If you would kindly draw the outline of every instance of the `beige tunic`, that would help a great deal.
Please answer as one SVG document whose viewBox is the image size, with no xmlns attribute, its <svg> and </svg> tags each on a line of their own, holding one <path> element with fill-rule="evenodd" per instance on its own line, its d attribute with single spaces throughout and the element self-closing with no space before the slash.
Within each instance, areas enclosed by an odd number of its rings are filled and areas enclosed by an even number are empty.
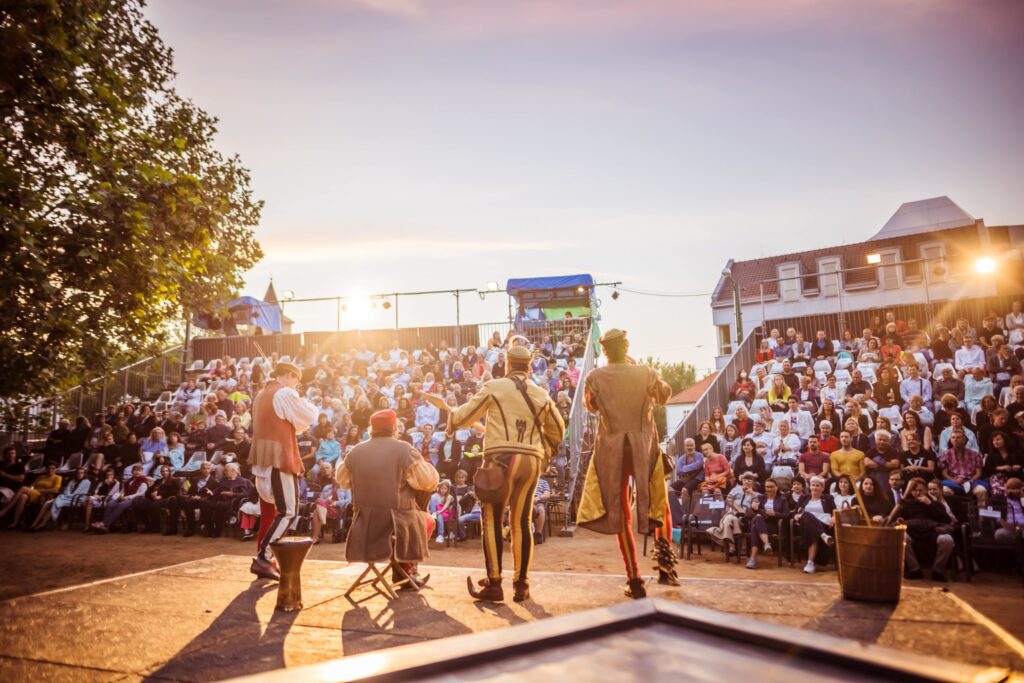
<svg viewBox="0 0 1024 683">
<path fill-rule="evenodd" d="M 622 527 L 622 475 L 627 444 L 631 452 L 637 492 L 637 531 L 647 533 L 650 519 L 663 522 L 667 495 L 662 459 L 653 413 L 653 405 L 666 403 L 671 394 L 671 388 L 652 367 L 623 362 L 615 363 L 591 371 L 584 381 L 584 400 L 588 409 L 599 414 L 599 423 L 577 519 L 580 526 L 602 533 L 618 534 Z"/>
</svg>

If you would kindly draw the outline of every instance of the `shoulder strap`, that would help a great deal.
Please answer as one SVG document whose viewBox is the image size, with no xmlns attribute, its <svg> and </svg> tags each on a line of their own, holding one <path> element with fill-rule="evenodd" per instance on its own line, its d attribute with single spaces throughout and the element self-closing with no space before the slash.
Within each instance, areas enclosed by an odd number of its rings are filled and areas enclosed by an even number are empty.
<svg viewBox="0 0 1024 683">
<path fill-rule="evenodd" d="M 520 377 L 509 377 L 513 382 L 522 396 L 534 421 L 534 426 L 542 437 L 544 435 L 540 425 L 539 419 L 532 402 L 529 397 L 525 383 Z"/>
</svg>

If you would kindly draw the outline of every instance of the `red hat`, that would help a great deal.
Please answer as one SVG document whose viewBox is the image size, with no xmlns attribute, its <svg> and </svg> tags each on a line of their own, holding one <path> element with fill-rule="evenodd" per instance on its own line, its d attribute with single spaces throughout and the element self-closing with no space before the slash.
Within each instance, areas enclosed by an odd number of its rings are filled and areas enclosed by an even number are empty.
<svg viewBox="0 0 1024 683">
<path fill-rule="evenodd" d="M 371 427 L 375 430 L 379 429 L 384 430 L 396 428 L 397 422 L 397 415 L 395 411 L 391 409 L 387 409 L 378 411 L 372 414 L 370 418 Z"/>
</svg>

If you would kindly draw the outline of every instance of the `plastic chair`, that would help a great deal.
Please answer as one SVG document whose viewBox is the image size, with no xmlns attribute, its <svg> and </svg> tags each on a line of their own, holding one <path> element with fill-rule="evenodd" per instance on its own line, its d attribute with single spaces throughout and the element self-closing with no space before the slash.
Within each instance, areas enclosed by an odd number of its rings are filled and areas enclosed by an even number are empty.
<svg viewBox="0 0 1024 683">
<path fill-rule="evenodd" d="M 82 451 L 76 453 L 72 454 L 64 464 L 58 468 L 57 473 L 63 475 L 70 474 L 82 466 L 84 456 Z"/>
<path fill-rule="evenodd" d="M 202 463 L 207 462 L 207 455 L 205 451 L 196 451 L 191 455 L 189 459 L 177 472 L 191 472 L 198 471 L 200 468 Z"/>
</svg>

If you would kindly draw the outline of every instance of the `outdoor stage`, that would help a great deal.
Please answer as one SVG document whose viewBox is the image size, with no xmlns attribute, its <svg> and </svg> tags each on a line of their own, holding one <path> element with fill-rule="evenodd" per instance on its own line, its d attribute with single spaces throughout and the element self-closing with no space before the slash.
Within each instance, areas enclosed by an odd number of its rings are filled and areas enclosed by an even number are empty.
<svg viewBox="0 0 1024 683">
<path fill-rule="evenodd" d="M 224 555 L 0 602 L 0 681 L 54 681 L 217 680 L 451 636 L 486 631 L 626 601 L 620 576 L 534 572 L 531 602 L 493 605 L 474 603 L 465 592 L 466 569 L 430 567 L 431 583 L 422 593 L 403 592 L 400 599 L 389 604 L 378 596 L 353 606 L 342 594 L 363 566 L 309 559 L 303 567 L 304 611 L 275 614 L 276 583 L 250 579 L 248 558 Z M 930 588 L 904 587 L 902 603 L 895 607 L 843 601 L 835 585 L 782 581 L 726 580 L 684 577 L 680 590 L 651 584 L 650 597 L 674 600 L 761 620 L 967 663 L 1024 670 L 1024 646 L 952 594 Z M 358 599 L 370 596 L 369 591 L 353 596 Z"/>
</svg>

